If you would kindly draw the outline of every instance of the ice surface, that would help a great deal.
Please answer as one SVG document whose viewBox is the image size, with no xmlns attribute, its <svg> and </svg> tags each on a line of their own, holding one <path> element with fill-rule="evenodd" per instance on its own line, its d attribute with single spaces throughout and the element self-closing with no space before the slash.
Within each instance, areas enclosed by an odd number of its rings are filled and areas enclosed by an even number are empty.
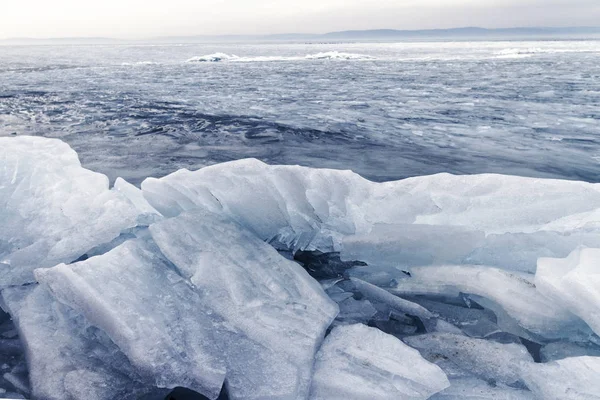
<svg viewBox="0 0 600 400">
<path fill-rule="evenodd" d="M 162 251 L 177 268 L 184 277 L 190 279 L 197 291 L 204 295 L 203 304 L 223 318 L 232 331 L 236 333 L 226 345 L 224 352 L 228 354 L 227 373 L 229 395 L 234 399 L 287 398 L 305 397 L 309 387 L 313 358 L 322 340 L 326 330 L 338 312 L 337 306 L 327 297 L 318 283 L 312 279 L 302 267 L 278 254 L 273 248 L 236 223 L 220 216 L 202 211 L 196 211 L 152 225 L 150 230 L 155 241 Z M 229 349 L 239 338 L 245 336 L 246 344 L 237 344 L 238 350 Z M 263 374 L 253 379 L 248 372 L 257 367 Z M 252 355 L 251 350 L 261 355 L 262 364 Z M 266 378 L 264 368 L 269 370 Z"/>
<path fill-rule="evenodd" d="M 573 357 L 545 364 L 529 364 L 523 367 L 523 377 L 528 387 L 539 399 L 548 400 L 591 400 L 600 399 L 600 381 L 598 377 L 600 373 L 600 357 Z"/>
<path fill-rule="evenodd" d="M 106 176 L 82 168 L 76 153 L 66 144 L 58 140 L 33 137 L 17 137 L 13 138 L 0 138 L 0 265 L 2 269 L 0 276 L 0 287 L 33 282 L 33 269 L 39 267 L 50 267 L 62 262 L 72 262 L 93 247 L 110 241 L 119 236 L 122 231 L 137 225 L 138 212 L 127 199 L 109 188 Z"/>
<path fill-rule="evenodd" d="M 58 300 L 79 312 L 94 326 L 104 331 L 127 357 L 145 379 L 151 380 L 157 387 L 165 388 L 186 387 L 215 399 L 220 392 L 225 376 L 225 367 L 220 359 L 213 332 L 219 323 L 203 305 L 204 298 L 185 280 L 170 268 L 168 261 L 161 257 L 153 245 L 141 239 L 135 239 L 127 242 L 106 254 L 71 265 L 63 264 L 50 269 L 36 270 L 36 277 L 47 286 Z"/>
<path fill-rule="evenodd" d="M 565 342 L 553 342 L 542 347 L 540 351 L 541 361 L 544 362 L 548 362 L 555 361 L 567 358 L 587 356 L 600 357 L 600 348 L 598 345 L 594 345 L 590 343 L 580 343 L 580 344 Z"/>
<path fill-rule="evenodd" d="M 441 266 L 417 267 L 410 270 L 411 276 L 401 280 L 392 292 L 402 295 L 441 295 L 457 297 L 462 293 L 476 296 L 475 301 L 493 310 L 498 318 L 498 324 L 503 330 L 523 336 L 527 334 L 520 330 L 519 326 L 526 329 L 535 335 L 548 338 L 568 337 L 577 332 L 585 332 L 586 328 L 582 322 L 559 303 L 553 301 L 538 291 L 533 282 L 533 276 L 505 271 L 490 267 L 468 266 L 455 266 L 445 265 Z M 514 324 L 513 319 L 518 325 Z"/>
<path fill-rule="evenodd" d="M 513 385 L 520 382 L 520 363 L 533 363 L 532 357 L 524 346 L 512 343 L 506 344 L 480 339 L 470 338 L 466 336 L 444 333 L 432 333 L 423 335 L 409 337 L 402 339 L 406 344 L 419 350 L 426 359 L 433 362 L 444 360 L 449 362 L 466 372 L 492 383 L 501 383 L 507 385 Z"/>
<path fill-rule="evenodd" d="M 440 368 L 424 360 L 417 351 L 405 345 L 399 340 L 376 329 L 358 324 L 334 328 L 323 344 L 317 356 L 311 392 L 311 399 L 318 400 L 353 399 L 357 400 L 364 399 L 426 399 L 435 393 L 445 389 L 450 383 Z"/>
<path fill-rule="evenodd" d="M 229 396 L 233 399 L 280 399 L 303 398 L 308 394 L 314 356 L 327 328 L 338 312 L 336 305 L 326 297 L 321 288 L 299 265 L 282 257 L 270 246 L 232 222 L 205 212 L 196 212 L 154 224 L 150 229 L 157 246 L 149 239 L 130 240 L 108 253 L 79 263 L 35 271 L 38 279 L 49 286 L 53 294 L 62 302 L 81 312 L 94 325 L 106 332 L 146 378 L 153 378 L 156 386 L 170 388 L 178 386 L 187 387 L 213 398 L 217 397 L 226 376 Z M 171 268 L 172 264 L 183 277 Z"/>
<path fill-rule="evenodd" d="M 473 377 L 462 377 L 464 378 L 450 379 L 451 386 L 443 391 L 432 396 L 430 400 L 484 400 L 488 399 L 493 400 L 538 400 L 532 392 L 522 389 L 514 388 L 503 385 L 491 385 L 484 381 Z"/>
<path fill-rule="evenodd" d="M 600 334 L 600 316 L 598 312 L 598 304 L 600 304 L 600 249 L 579 248 L 564 259 L 551 259 L 543 258 L 539 260 L 535 281 L 539 290 L 557 302 L 563 303 L 574 313 L 580 317 L 593 329 L 596 334 Z"/>
<path fill-rule="evenodd" d="M 92 328 L 82 316 L 55 301 L 45 288 L 34 285 L 25 287 L 4 289 L 2 293 L 3 299 L 17 324 L 27 353 L 32 394 L 35 398 L 52 400 L 85 399 L 95 400 L 128 399 L 134 400 L 145 394 L 156 391 L 151 385 L 144 385 L 138 375 L 129 363 L 127 359 L 102 331 Z"/>
</svg>

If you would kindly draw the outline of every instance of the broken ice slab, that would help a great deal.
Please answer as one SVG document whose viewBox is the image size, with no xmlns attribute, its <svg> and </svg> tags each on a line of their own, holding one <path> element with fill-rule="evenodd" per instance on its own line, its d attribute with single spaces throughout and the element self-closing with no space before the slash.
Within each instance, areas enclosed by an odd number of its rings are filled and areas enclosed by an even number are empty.
<svg viewBox="0 0 600 400">
<path fill-rule="evenodd" d="M 425 399 L 449 386 L 448 379 L 440 368 L 422 358 L 417 351 L 407 346 L 398 339 L 373 328 L 358 324 L 347 326 L 342 326 L 334 328 L 323 344 L 317 355 L 311 391 L 311 400 L 340 400 L 345 399 L 362 400 L 389 399 L 418 400 Z"/>
<path fill-rule="evenodd" d="M 417 224 L 422 228 L 411 228 L 421 238 L 444 238 L 448 232 L 457 232 L 458 238 L 455 248 L 434 240 L 426 243 L 404 238 L 409 245 L 425 251 L 402 253 L 408 257 L 426 258 L 420 262 L 446 257 L 453 258 L 463 255 L 469 248 L 469 237 L 481 241 L 482 235 L 513 233 L 557 232 L 563 235 L 551 239 L 563 250 L 562 241 L 572 243 L 568 234 L 574 231 L 599 232 L 600 214 L 592 212 L 600 207 L 600 192 L 598 185 L 581 182 L 526 178 L 489 174 L 466 176 L 444 174 L 406 179 L 398 182 L 372 183 L 349 171 L 314 169 L 295 166 L 269 166 L 257 160 L 247 159 L 207 167 L 193 172 L 182 170 L 161 179 L 148 178 L 141 187 L 148 202 L 165 216 L 172 217 L 184 211 L 199 208 L 227 215 L 255 233 L 263 240 L 273 241 L 295 249 L 339 251 L 344 236 L 369 234 L 378 224 Z M 492 251 L 480 253 L 481 259 L 502 261 Z M 493 248 L 502 247 L 504 243 L 500 240 L 489 245 Z M 533 256 L 529 254 L 523 262 L 530 262 Z M 541 236 L 531 242 L 541 241 Z"/>
<path fill-rule="evenodd" d="M 536 287 L 531 276 L 489 267 L 446 265 L 410 268 L 410 276 L 399 280 L 396 288 L 389 290 L 393 293 L 400 295 L 425 295 L 458 296 L 462 293 L 475 296 L 477 303 L 493 310 L 498 318 L 498 325 L 504 331 L 528 338 L 530 331 L 534 337 L 548 338 L 567 338 L 582 332 L 586 334 L 589 330 L 582 321 L 566 309 L 560 302 L 556 302 L 542 294 Z"/>
<path fill-rule="evenodd" d="M 205 212 L 187 214 L 152 225 L 150 229 L 153 238 L 131 240 L 105 254 L 77 263 L 36 271 L 37 278 L 49 287 L 58 300 L 81 312 L 93 325 L 105 331 L 146 379 L 151 379 L 159 387 L 188 387 L 213 399 L 218 395 L 225 377 L 229 396 L 233 399 L 282 399 L 307 397 L 314 356 L 328 327 L 338 312 L 338 308 L 301 266 L 280 256 L 276 250 L 233 222 Z"/>
<path fill-rule="evenodd" d="M 0 288 L 33 282 L 33 268 L 50 267 L 62 262 L 72 262 L 84 254 L 87 250 L 117 238 L 123 230 L 133 227 L 137 224 L 138 212 L 129 200 L 114 190 L 109 190 L 109 182 L 106 176 L 82 168 L 77 155 L 68 145 L 58 140 L 38 137 L 0 138 Z"/>
<path fill-rule="evenodd" d="M 29 379 L 32 397 L 51 400 L 78 399 L 85 398 L 90 400 L 135 399 L 139 396 L 155 390 L 151 385 L 144 385 L 126 358 L 114 344 L 100 331 L 92 327 L 83 317 L 67 307 L 56 302 L 45 288 L 37 285 L 11 288 L 2 290 L 2 296 L 17 325 L 24 344 L 29 366 Z M 28 388 L 19 387 L 19 382 L 10 380 L 18 389 L 25 392 Z M 19 374 L 13 373 L 11 377 L 19 380 Z"/>
<path fill-rule="evenodd" d="M 437 360 L 447 360 L 464 371 L 492 383 L 501 383 L 507 385 L 513 385 L 519 383 L 521 379 L 519 370 L 521 363 L 533 363 L 533 359 L 525 347 L 521 345 L 512 343 L 508 344 L 502 344 L 487 340 L 471 338 L 460 335 L 445 333 L 433 333 L 403 338 L 406 344 L 419 350 L 426 359 L 433 362 Z"/>
<path fill-rule="evenodd" d="M 225 320 L 225 324 L 241 338 L 247 338 L 247 345 L 239 346 L 240 350 L 233 353 L 228 362 L 227 384 L 230 397 L 237 399 L 305 397 L 308 391 L 313 359 L 326 331 L 338 312 L 338 306 L 327 297 L 320 285 L 298 264 L 283 257 L 272 247 L 258 238 L 251 232 L 225 217 L 199 210 L 151 225 L 150 231 L 155 242 L 183 276 L 191 280 L 196 290 L 204 296 L 203 304 Z M 259 354 L 273 354 L 271 363 L 278 367 L 269 373 L 269 379 L 257 380 L 254 386 L 247 387 L 244 376 L 254 369 L 250 348 L 262 349 Z M 277 390 L 271 385 L 278 385 Z"/>
<path fill-rule="evenodd" d="M 593 329 L 596 334 L 600 334 L 600 316 L 598 312 L 598 304 L 600 304 L 600 249 L 580 248 L 572 252 L 566 259 L 559 259 L 543 258 L 538 261 L 538 268 L 535 278 L 535 282 L 540 292 L 557 302 L 563 304 L 571 311 L 580 317 Z"/>
<path fill-rule="evenodd" d="M 580 357 L 568 358 L 544 364 L 528 364 L 522 367 L 522 376 L 527 386 L 539 399 L 548 400 L 596 400 L 600 399 L 600 381 L 597 376 L 600 376 L 600 357 L 586 357 Z"/>
<path fill-rule="evenodd" d="M 161 388 L 187 387 L 209 397 L 217 397 L 224 382 L 225 367 L 214 339 L 214 332 L 220 323 L 203 304 L 204 299 L 191 285 L 174 271 L 167 260 L 162 257 L 154 245 L 141 239 L 134 239 L 105 254 L 71 265 L 62 264 L 53 268 L 36 270 L 36 278 L 48 287 L 57 300 L 79 312 L 94 326 L 102 330 L 119 348 L 144 379 Z"/>
<path fill-rule="evenodd" d="M 521 232 L 484 235 L 484 231 L 478 231 L 465 226 L 445 226 L 410 224 L 377 224 L 367 233 L 343 237 L 341 256 L 342 260 L 361 260 L 381 270 L 421 266 L 447 264 L 458 264 L 481 265 L 522 272 L 535 273 L 538 257 L 565 257 L 576 247 L 582 245 L 600 247 L 600 238 L 599 231 L 578 228 L 566 232 L 542 231 L 526 233 Z"/>
</svg>

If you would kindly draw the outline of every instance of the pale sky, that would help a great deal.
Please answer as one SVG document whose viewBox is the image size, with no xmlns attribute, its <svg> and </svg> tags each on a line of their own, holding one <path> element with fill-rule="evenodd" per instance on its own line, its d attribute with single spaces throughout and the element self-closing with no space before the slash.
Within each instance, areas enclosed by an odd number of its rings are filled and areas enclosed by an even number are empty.
<svg viewBox="0 0 600 400">
<path fill-rule="evenodd" d="M 0 38 L 17 37 L 45 38 L 62 37 L 85 37 L 96 36 L 126 38 L 141 38 L 159 36 L 230 34 L 313 33 L 358 29 L 421 29 L 475 26 L 491 28 L 525 26 L 600 26 L 600 0 L 278 0 L 0 0 Z"/>
</svg>

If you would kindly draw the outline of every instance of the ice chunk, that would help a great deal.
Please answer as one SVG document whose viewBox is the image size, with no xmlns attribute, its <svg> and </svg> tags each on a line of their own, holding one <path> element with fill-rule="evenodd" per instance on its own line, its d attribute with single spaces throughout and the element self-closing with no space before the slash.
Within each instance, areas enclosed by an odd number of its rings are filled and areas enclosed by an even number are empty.
<svg viewBox="0 0 600 400">
<path fill-rule="evenodd" d="M 368 299 L 385 304 L 386 305 L 396 312 L 418 317 L 422 319 L 427 319 L 435 317 L 432 313 L 422 306 L 394 295 L 383 289 L 357 278 L 349 278 L 354 285 L 355 289 Z"/>
<path fill-rule="evenodd" d="M 581 248 L 571 253 L 566 259 L 555 259 L 543 258 L 539 260 L 535 281 L 539 290 L 557 302 L 564 304 L 574 313 L 580 317 L 593 329 L 595 333 L 600 335 L 600 315 L 597 310 L 600 303 L 600 249 L 593 249 Z"/>
<path fill-rule="evenodd" d="M 597 378 L 600 374 L 600 357 L 576 357 L 561 360 L 545 364 L 528 364 L 522 368 L 522 375 L 528 387 L 539 399 L 550 400 L 591 400 L 600 399 L 600 380 Z"/>
<path fill-rule="evenodd" d="M 34 281 L 32 270 L 38 267 L 50 267 L 62 262 L 72 262 L 90 249 L 115 238 L 124 230 L 137 224 L 138 213 L 129 201 L 118 193 L 110 190 L 107 177 L 82 168 L 75 152 L 66 144 L 58 140 L 37 137 L 0 138 L 0 268 L 0 288 Z"/>
<path fill-rule="evenodd" d="M 524 332 L 515 332 L 516 328 L 511 323 L 510 318 L 514 319 L 519 325 L 536 335 L 548 338 L 567 337 L 586 328 L 582 322 L 559 303 L 553 301 L 539 292 L 533 283 L 533 277 L 523 274 L 519 274 L 488 267 L 466 266 L 452 266 L 448 265 L 410 268 L 411 277 L 400 280 L 397 287 L 391 291 L 400 295 L 437 295 L 458 296 L 462 293 L 479 296 L 475 300 L 486 307 L 492 307 L 498 318 L 498 324 L 503 330 L 520 335 Z M 507 313 L 508 318 L 504 318 L 503 312 Z M 488 302 L 484 303 L 487 298 Z"/>
<path fill-rule="evenodd" d="M 117 178 L 114 185 L 114 189 L 120 193 L 130 201 L 136 208 L 140 214 L 140 218 L 144 218 L 146 223 L 149 224 L 154 222 L 160 219 L 160 213 L 150 205 L 144 197 L 142 191 L 133 185 L 121 178 Z"/>
<path fill-rule="evenodd" d="M 86 320 L 72 310 L 54 301 L 45 288 L 38 286 L 17 287 L 2 290 L 2 296 L 18 326 L 27 354 L 31 387 L 34 398 L 63 400 L 84 398 L 92 400 L 133 399 L 155 390 L 151 387 L 141 383 L 140 378 L 119 349 L 100 331 L 89 326 Z"/>
<path fill-rule="evenodd" d="M 366 234 L 350 236 L 343 239 L 342 252 L 341 256 L 343 260 L 360 260 L 379 267 L 395 267 L 420 266 L 444 263 L 459 263 L 475 249 L 481 246 L 485 239 L 484 233 L 461 227 L 408 224 L 380 224 L 375 226 Z"/>
<path fill-rule="evenodd" d="M 491 385 L 484 381 L 473 377 L 464 377 L 450 380 L 450 387 L 441 392 L 436 394 L 429 399 L 432 400 L 487 400 L 537 400 L 533 393 L 527 390 L 509 387 L 504 385 Z"/>
<path fill-rule="evenodd" d="M 227 381 L 230 397 L 237 399 L 286 398 L 305 397 L 308 392 L 313 359 L 326 331 L 338 312 L 337 306 L 327 297 L 318 283 L 312 279 L 302 267 L 278 254 L 276 250 L 236 223 L 217 215 L 199 210 L 152 225 L 150 229 L 153 238 L 162 251 L 177 268 L 184 277 L 189 278 L 199 292 L 204 294 L 203 304 L 222 317 L 238 336 L 247 338 L 247 345 L 237 345 L 238 351 L 224 349 L 229 355 Z M 275 367 L 269 372 L 268 377 L 254 383 L 244 376 L 256 367 L 253 355 L 245 350 L 245 346 L 269 356 L 270 363 Z M 232 336 L 232 342 L 236 342 L 236 336 Z"/>
<path fill-rule="evenodd" d="M 50 288 L 54 296 L 60 301 L 84 315 L 90 323 L 105 332 L 127 357 L 145 379 L 162 388 L 186 387 L 212 398 L 217 398 L 224 381 L 225 367 L 219 357 L 219 348 L 215 344 L 213 332 L 220 323 L 203 304 L 205 298 L 197 293 L 190 284 L 175 272 L 152 244 L 140 239 L 128 241 L 108 253 L 71 265 L 62 264 L 53 268 L 36 270 L 36 277 Z"/>
<path fill-rule="evenodd" d="M 359 324 L 355 325 L 335 327 L 326 339 L 317 356 L 310 398 L 314 400 L 357 399 L 427 399 L 433 394 L 446 388 L 449 384 L 447 378 L 440 368 L 424 360 L 417 351 L 405 345 L 399 340 L 376 329 Z"/>
<path fill-rule="evenodd" d="M 431 361 L 443 359 L 448 360 L 461 369 L 469 373 L 491 382 L 496 382 L 508 385 L 520 382 L 520 375 L 519 364 L 524 363 L 533 363 L 532 357 L 524 346 L 516 344 L 503 344 L 481 339 L 470 338 L 465 336 L 445 333 L 432 333 L 423 335 L 403 338 L 403 341 L 412 347 L 419 349 L 424 357 Z"/>
</svg>

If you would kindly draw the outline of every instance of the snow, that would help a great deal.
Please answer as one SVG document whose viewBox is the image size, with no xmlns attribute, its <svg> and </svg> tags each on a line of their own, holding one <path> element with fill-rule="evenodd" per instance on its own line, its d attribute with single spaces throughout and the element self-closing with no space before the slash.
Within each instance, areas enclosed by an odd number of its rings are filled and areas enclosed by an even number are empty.
<svg viewBox="0 0 600 400">
<path fill-rule="evenodd" d="M 417 351 L 405 345 L 399 340 L 378 330 L 359 324 L 335 328 L 327 338 L 317 356 L 311 395 L 312 400 L 357 399 L 403 399 L 410 400 L 425 399 L 449 386 L 449 382 L 440 368 L 424 360 Z"/>
</svg>

